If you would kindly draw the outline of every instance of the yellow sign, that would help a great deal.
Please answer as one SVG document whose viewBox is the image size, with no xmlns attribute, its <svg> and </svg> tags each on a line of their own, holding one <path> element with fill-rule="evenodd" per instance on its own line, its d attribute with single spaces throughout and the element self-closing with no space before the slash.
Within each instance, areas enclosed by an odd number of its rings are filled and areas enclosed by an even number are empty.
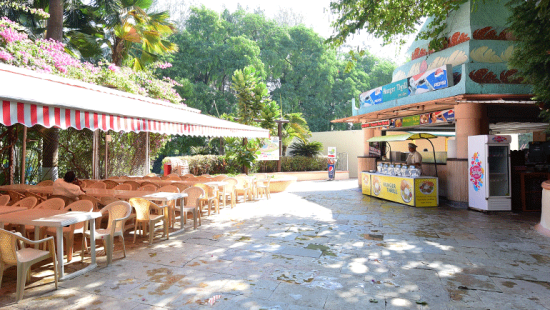
<svg viewBox="0 0 550 310">
<path fill-rule="evenodd" d="M 414 195 L 416 196 L 416 207 L 430 207 L 438 205 L 438 183 L 436 178 L 421 178 L 419 179 L 415 179 L 415 191 Z"/>
<path fill-rule="evenodd" d="M 371 195 L 371 184 L 370 180 L 371 178 L 371 174 L 369 173 L 362 173 L 362 193 L 367 195 Z"/>
<path fill-rule="evenodd" d="M 414 198 L 415 192 L 413 186 L 413 178 L 406 178 L 391 176 L 372 175 L 371 180 L 372 194 L 377 197 L 408 205 L 414 206 L 415 199 Z"/>
</svg>

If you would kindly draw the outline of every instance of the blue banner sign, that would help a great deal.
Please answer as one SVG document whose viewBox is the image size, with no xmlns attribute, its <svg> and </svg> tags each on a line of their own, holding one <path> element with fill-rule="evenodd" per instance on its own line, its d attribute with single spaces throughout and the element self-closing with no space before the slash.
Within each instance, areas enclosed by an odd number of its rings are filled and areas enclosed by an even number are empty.
<svg viewBox="0 0 550 310">
<path fill-rule="evenodd" d="M 453 85 L 452 72 L 452 65 L 445 65 L 408 78 L 379 87 L 360 94 L 360 107 L 366 107 L 413 95 L 419 94 L 444 88 L 449 87 Z"/>
</svg>

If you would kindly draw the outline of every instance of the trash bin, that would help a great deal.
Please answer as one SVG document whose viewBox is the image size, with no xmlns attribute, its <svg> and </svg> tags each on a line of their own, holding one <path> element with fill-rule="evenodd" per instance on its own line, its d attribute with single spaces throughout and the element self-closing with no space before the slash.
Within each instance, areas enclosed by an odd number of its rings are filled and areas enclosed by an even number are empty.
<svg viewBox="0 0 550 310">
<path fill-rule="evenodd" d="M 169 162 L 164 164 L 164 176 L 166 176 L 170 174 L 172 169 L 171 163 Z"/>
</svg>

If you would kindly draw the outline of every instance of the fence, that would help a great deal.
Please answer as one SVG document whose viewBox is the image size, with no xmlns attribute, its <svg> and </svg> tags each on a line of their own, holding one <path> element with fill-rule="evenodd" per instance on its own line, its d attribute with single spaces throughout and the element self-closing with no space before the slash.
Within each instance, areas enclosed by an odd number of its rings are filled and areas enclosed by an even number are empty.
<svg viewBox="0 0 550 310">
<path fill-rule="evenodd" d="M 337 171 L 348 171 L 348 162 L 349 164 L 348 157 L 348 153 L 346 152 L 340 152 L 342 153 L 337 153 L 337 157 L 336 168 Z"/>
<path fill-rule="evenodd" d="M 19 124 L 8 127 L 0 125 L 0 159 L 2 164 L 0 170 L 0 183 L 5 184 L 21 183 L 22 169 L 22 153 L 26 153 L 25 160 L 24 183 L 34 184 L 46 179 L 55 179 L 70 170 L 74 170 L 79 178 L 105 178 L 110 176 L 129 175 L 143 175 L 148 173 L 147 152 L 149 153 L 149 158 L 155 158 L 166 136 L 158 134 L 149 134 L 149 143 L 147 143 L 147 133 L 141 133 L 93 132 L 87 129 L 79 130 L 72 128 L 66 130 L 54 129 L 48 129 L 41 126 L 26 128 Z M 23 141 L 26 130 L 26 151 Z M 96 163 L 94 176 L 94 158 Z"/>
</svg>

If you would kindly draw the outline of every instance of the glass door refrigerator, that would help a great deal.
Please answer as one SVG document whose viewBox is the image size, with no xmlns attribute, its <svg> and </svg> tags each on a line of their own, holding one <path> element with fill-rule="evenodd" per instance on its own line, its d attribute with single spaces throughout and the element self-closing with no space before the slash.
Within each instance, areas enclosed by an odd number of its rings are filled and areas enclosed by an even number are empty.
<svg viewBox="0 0 550 310">
<path fill-rule="evenodd" d="M 469 178 L 468 192 L 469 194 L 469 208 L 485 211 L 511 211 L 511 187 L 510 148 L 511 136 L 503 135 L 478 135 L 478 136 L 468 136 Z"/>
</svg>

